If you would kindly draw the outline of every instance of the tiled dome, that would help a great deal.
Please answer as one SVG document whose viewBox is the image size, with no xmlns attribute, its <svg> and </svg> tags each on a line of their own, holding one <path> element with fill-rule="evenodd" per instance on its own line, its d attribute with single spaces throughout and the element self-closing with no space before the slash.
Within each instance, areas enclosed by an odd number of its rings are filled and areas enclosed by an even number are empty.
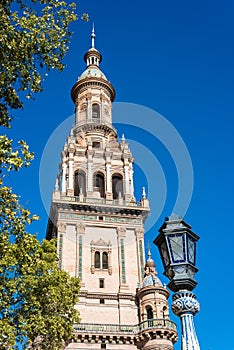
<svg viewBox="0 0 234 350">
<path fill-rule="evenodd" d="M 82 79 L 89 78 L 94 78 L 92 77 L 101 78 L 107 80 L 107 79 L 103 72 L 97 67 L 87 67 L 87 68 L 81 75 L 78 79 L 78 81 Z"/>
</svg>

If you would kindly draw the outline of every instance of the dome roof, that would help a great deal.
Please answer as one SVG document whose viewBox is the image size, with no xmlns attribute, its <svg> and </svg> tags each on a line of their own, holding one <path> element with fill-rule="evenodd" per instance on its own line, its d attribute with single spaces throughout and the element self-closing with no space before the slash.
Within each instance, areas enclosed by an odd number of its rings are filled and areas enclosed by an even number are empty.
<svg viewBox="0 0 234 350">
<path fill-rule="evenodd" d="M 159 278 L 156 276 L 153 277 L 152 275 L 150 275 L 146 276 L 143 280 L 142 287 L 152 286 L 156 285 L 163 286 L 163 285 Z"/>
<path fill-rule="evenodd" d="M 156 276 L 157 274 L 155 267 L 156 267 L 155 263 L 151 256 L 150 246 L 149 248 L 148 246 L 148 258 L 145 265 L 145 273 L 142 285 L 143 288 L 147 286 L 155 286 L 153 285 L 163 286 L 163 285 L 159 278 Z"/>
<path fill-rule="evenodd" d="M 78 79 L 78 81 L 82 79 L 89 78 L 101 78 L 107 80 L 107 79 L 104 73 L 97 67 L 87 67 L 87 68 L 81 75 Z"/>
<path fill-rule="evenodd" d="M 146 263 L 145 266 L 151 267 L 155 267 L 156 266 L 154 260 L 152 258 L 148 258 Z"/>
</svg>

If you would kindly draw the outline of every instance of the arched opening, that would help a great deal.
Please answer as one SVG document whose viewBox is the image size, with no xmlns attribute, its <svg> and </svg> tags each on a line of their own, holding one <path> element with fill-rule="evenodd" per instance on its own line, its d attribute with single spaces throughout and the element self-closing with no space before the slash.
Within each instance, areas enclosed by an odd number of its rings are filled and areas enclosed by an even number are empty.
<svg viewBox="0 0 234 350">
<path fill-rule="evenodd" d="M 148 327 L 152 327 L 153 325 L 153 310 L 151 306 L 147 306 L 146 308 L 147 316 L 148 323 Z"/>
<path fill-rule="evenodd" d="M 119 174 L 114 174 L 112 177 L 112 187 L 113 199 L 116 199 L 123 195 L 123 180 L 121 175 Z"/>
<path fill-rule="evenodd" d="M 167 306 L 163 306 L 162 311 L 162 316 L 164 320 L 167 316 L 168 318 L 168 310 Z"/>
<path fill-rule="evenodd" d="M 102 268 L 104 269 L 108 269 L 108 253 L 107 252 L 103 252 L 102 257 Z"/>
<path fill-rule="evenodd" d="M 104 198 L 104 175 L 101 173 L 97 173 L 95 174 L 94 175 L 94 190 L 100 193 L 100 197 L 103 198 Z"/>
<path fill-rule="evenodd" d="M 75 196 L 79 196 L 81 192 L 84 196 L 86 196 L 86 176 L 84 172 L 82 171 L 76 171 L 75 173 L 74 194 Z"/>
<path fill-rule="evenodd" d="M 92 106 L 92 120 L 95 122 L 100 122 L 100 106 L 96 103 L 95 102 Z"/>
<path fill-rule="evenodd" d="M 95 262 L 95 268 L 100 268 L 100 252 L 96 251 L 95 254 L 94 258 Z"/>
</svg>

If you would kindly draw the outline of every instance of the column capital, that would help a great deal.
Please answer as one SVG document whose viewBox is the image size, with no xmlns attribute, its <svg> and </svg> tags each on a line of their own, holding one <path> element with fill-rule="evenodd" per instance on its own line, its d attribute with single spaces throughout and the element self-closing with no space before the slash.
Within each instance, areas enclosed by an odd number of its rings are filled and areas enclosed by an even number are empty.
<svg viewBox="0 0 234 350">
<path fill-rule="evenodd" d="M 174 313 L 178 316 L 188 313 L 192 313 L 194 315 L 200 310 L 200 306 L 198 300 L 197 302 L 196 297 L 194 293 L 187 291 L 182 291 L 174 294 L 172 298 L 173 298 L 172 309 Z"/>
<path fill-rule="evenodd" d="M 117 228 L 117 232 L 119 237 L 126 237 L 126 228 L 124 227 L 120 226 L 118 227 Z"/>
<path fill-rule="evenodd" d="M 144 238 L 144 232 L 145 232 L 143 228 L 135 228 L 135 234 L 137 238 Z"/>
<path fill-rule="evenodd" d="M 66 223 L 59 221 L 58 224 L 57 229 L 58 227 L 58 232 L 61 233 L 65 233 L 66 231 Z"/>
<path fill-rule="evenodd" d="M 77 223 L 76 226 L 76 233 L 79 234 L 84 234 L 85 232 L 85 224 L 81 223 Z"/>
</svg>

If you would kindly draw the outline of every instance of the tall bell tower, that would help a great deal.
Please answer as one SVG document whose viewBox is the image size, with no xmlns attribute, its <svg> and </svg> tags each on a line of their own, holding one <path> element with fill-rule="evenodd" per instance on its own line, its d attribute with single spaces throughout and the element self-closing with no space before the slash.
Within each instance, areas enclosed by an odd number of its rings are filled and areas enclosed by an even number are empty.
<svg viewBox="0 0 234 350">
<path fill-rule="evenodd" d="M 61 161 L 55 187 L 52 198 L 50 217 L 47 230 L 47 238 L 57 237 L 59 262 L 59 266 L 72 275 L 80 278 L 81 286 L 78 307 L 82 323 L 74 326 L 74 338 L 66 349 L 147 349 L 171 350 L 177 338 L 175 325 L 169 318 L 168 312 L 156 314 L 160 307 L 154 307 L 154 313 L 150 314 L 148 298 L 152 304 L 158 295 L 166 311 L 169 292 L 161 284 L 156 287 L 158 280 L 154 279 L 151 285 L 144 285 L 145 271 L 144 238 L 144 223 L 149 212 L 149 203 L 144 191 L 139 203 L 134 196 L 133 165 L 134 159 L 124 136 L 118 141 L 117 133 L 112 124 L 112 103 L 115 97 L 115 90 L 99 67 L 102 60 L 101 54 L 95 47 L 95 35 L 93 27 L 91 38 L 91 47 L 84 56 L 87 66 L 71 90 L 71 96 L 75 106 L 75 124 L 72 128 L 61 154 Z M 157 344 L 156 348 L 149 344 L 149 339 L 163 339 L 150 344 Z M 152 322 L 148 322 L 149 314 Z"/>
</svg>

